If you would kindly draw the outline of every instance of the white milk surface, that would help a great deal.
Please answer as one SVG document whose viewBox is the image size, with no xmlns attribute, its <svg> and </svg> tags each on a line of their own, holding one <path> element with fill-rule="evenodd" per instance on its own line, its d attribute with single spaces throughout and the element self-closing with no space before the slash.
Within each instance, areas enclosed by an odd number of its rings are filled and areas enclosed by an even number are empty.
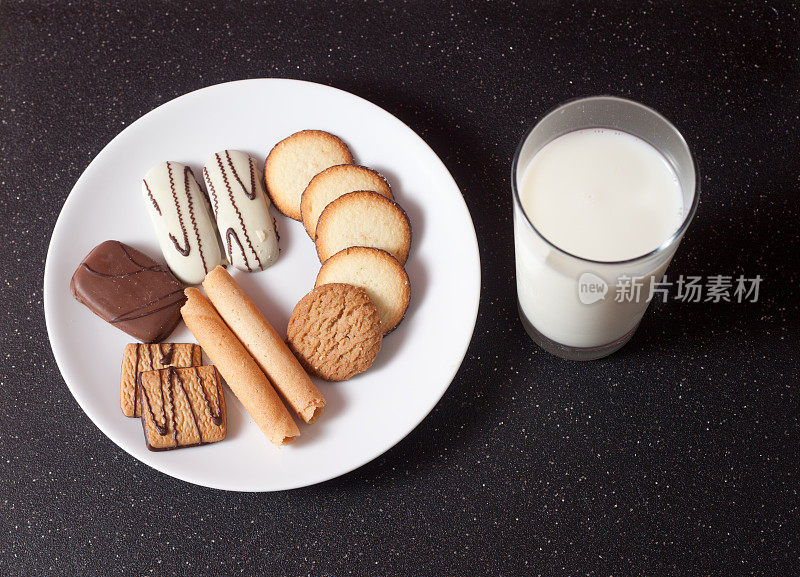
<svg viewBox="0 0 800 577">
<path fill-rule="evenodd" d="M 617 261 L 641 256 L 660 246 L 679 227 L 683 213 L 682 195 L 678 179 L 670 164 L 653 146 L 632 135 L 609 129 L 586 129 L 566 134 L 547 144 L 533 159 L 524 172 L 520 192 L 523 208 L 539 232 L 552 243 L 569 253 L 592 260 Z"/>
<path fill-rule="evenodd" d="M 658 257 L 633 266 L 612 263 L 645 255 L 662 245 L 681 225 L 684 210 L 680 185 L 672 166 L 654 147 L 633 135 L 609 129 L 585 129 L 566 134 L 549 143 L 520 171 L 519 190 L 523 210 L 539 232 L 552 244 L 573 255 L 610 264 L 595 264 L 569 258 L 540 240 L 530 229 L 519 210 L 515 208 L 515 237 L 518 295 L 522 310 L 537 330 L 554 341 L 573 347 L 593 347 L 606 345 L 620 338 L 637 326 L 648 304 L 650 278 L 643 281 L 641 298 L 636 302 L 616 302 L 618 275 L 652 275 L 660 279 L 670 260 L 675 247 Z M 578 279 L 587 272 L 599 275 L 609 284 L 605 298 L 586 305 L 578 297 Z"/>
</svg>

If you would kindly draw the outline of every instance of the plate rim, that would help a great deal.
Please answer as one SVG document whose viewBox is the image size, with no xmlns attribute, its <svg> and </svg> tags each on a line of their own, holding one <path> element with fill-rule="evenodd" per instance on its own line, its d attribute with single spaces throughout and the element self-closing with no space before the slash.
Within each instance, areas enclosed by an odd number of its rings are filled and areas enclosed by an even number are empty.
<svg viewBox="0 0 800 577">
<path fill-rule="evenodd" d="M 43 292 L 42 301 L 49 345 L 62 379 L 76 402 L 95 427 L 125 453 L 137 461 L 163 474 L 195 486 L 231 492 L 258 493 L 293 490 L 320 484 L 348 474 L 373 461 L 396 446 L 415 430 L 434 409 L 451 385 L 462 365 L 473 338 L 479 310 L 481 291 L 481 265 L 480 252 L 473 220 L 460 188 L 447 167 L 438 155 L 418 133 L 390 112 L 362 97 L 329 85 L 298 79 L 271 77 L 242 79 L 205 86 L 177 96 L 144 113 L 124 128 L 103 146 L 86 166 L 63 202 L 49 238 L 45 261 L 42 285 Z M 315 89 L 320 89 L 341 93 L 344 97 L 351 98 L 388 116 L 392 121 L 413 134 L 439 164 L 456 190 L 469 224 L 470 252 L 475 255 L 472 288 L 475 294 L 470 312 L 472 320 L 470 334 L 460 354 L 460 360 L 453 370 L 441 392 L 413 423 L 403 429 L 408 429 L 385 446 L 331 473 L 312 481 L 272 488 L 246 488 L 221 486 L 212 482 L 199 482 L 167 470 L 153 463 L 146 462 L 130 452 L 94 419 L 66 377 L 61 361 L 54 345 L 52 307 L 48 307 L 49 285 L 53 284 L 49 263 L 54 252 L 53 241 L 58 229 L 64 225 L 65 208 L 93 165 L 115 141 L 156 111 L 182 100 L 191 98 L 198 93 L 234 84 L 255 83 L 271 82 L 304 85 L 309 85 Z"/>
</svg>

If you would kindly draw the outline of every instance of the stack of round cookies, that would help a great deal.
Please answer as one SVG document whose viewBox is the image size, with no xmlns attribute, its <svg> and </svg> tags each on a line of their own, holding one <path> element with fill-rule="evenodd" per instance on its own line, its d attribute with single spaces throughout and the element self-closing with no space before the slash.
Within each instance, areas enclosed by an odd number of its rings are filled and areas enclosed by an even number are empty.
<svg viewBox="0 0 800 577">
<path fill-rule="evenodd" d="M 309 371 L 326 380 L 342 380 L 368 368 L 380 348 L 380 337 L 394 330 L 403 318 L 410 299 L 410 284 L 404 268 L 411 244 L 411 225 L 405 212 L 395 200 L 388 181 L 376 171 L 356 164 L 346 144 L 334 135 L 318 130 L 303 130 L 279 142 L 268 155 L 265 165 L 265 179 L 268 193 L 276 207 L 285 215 L 301 222 L 315 245 L 322 266 L 317 276 L 315 289 L 297 305 L 290 321 L 288 342 Z M 375 327 L 368 309 L 373 306 L 379 319 L 380 335 L 376 346 L 368 327 Z M 348 285 L 362 289 L 368 297 L 367 301 L 344 288 L 319 289 L 326 285 Z M 343 319 L 348 319 L 359 338 L 355 339 L 341 325 Z M 323 313 L 319 307 L 324 303 L 328 308 Z"/>
</svg>

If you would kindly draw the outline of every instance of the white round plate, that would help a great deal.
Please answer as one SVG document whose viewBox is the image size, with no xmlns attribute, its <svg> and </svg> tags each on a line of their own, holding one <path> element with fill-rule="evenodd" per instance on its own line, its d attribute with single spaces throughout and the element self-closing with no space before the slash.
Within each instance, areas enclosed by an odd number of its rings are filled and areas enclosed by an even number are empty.
<svg viewBox="0 0 800 577">
<path fill-rule="evenodd" d="M 479 253 L 471 218 L 458 188 L 445 166 L 419 136 L 391 114 L 352 94 L 322 85 L 287 79 L 254 79 L 217 85 L 186 94 L 144 115 L 114 138 L 89 165 L 68 196 L 55 227 L 49 247 L 44 276 L 44 304 L 48 332 L 55 359 L 70 390 L 87 415 L 116 444 L 142 462 L 179 479 L 214 488 L 245 491 L 273 491 L 307 486 L 342 475 L 381 455 L 414 429 L 442 397 L 464 358 L 476 321 L 480 288 Z M 244 150 L 259 160 L 260 167 L 272 146 L 288 135 L 305 128 L 322 129 L 340 136 L 350 147 L 358 163 L 378 170 L 389 179 L 398 202 L 406 209 L 413 227 L 413 241 L 407 267 L 412 287 L 412 301 L 403 323 L 385 339 L 379 356 L 370 370 L 343 383 L 317 383 L 329 403 L 321 419 L 310 426 L 300 423 L 301 437 L 288 447 L 278 448 L 268 442 L 229 389 L 225 389 L 228 414 L 228 438 L 216 444 L 158 453 L 147 451 L 140 422 L 122 415 L 119 404 L 119 384 L 122 350 L 133 339 L 95 316 L 70 296 L 69 283 L 73 271 L 94 246 L 108 239 L 120 240 L 163 262 L 140 192 L 142 175 L 155 163 L 170 159 L 190 165 L 198 175 L 207 156 L 225 148 Z M 281 254 L 276 264 L 262 273 L 233 273 L 279 332 L 284 331 L 295 303 L 312 288 L 320 266 L 313 244 L 299 223 L 282 216 L 273 208 L 280 232 Z M 183 322 L 167 341 L 195 342 Z"/>
</svg>

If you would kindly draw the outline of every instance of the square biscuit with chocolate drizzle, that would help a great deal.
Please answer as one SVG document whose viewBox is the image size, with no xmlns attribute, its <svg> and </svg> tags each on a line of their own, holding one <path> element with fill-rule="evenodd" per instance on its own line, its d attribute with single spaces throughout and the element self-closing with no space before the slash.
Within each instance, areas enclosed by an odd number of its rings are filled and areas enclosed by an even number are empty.
<svg viewBox="0 0 800 577">
<path fill-rule="evenodd" d="M 143 372 L 139 375 L 138 384 L 141 421 L 148 449 L 152 451 L 161 451 L 218 442 L 226 437 L 226 415 L 224 395 L 217 370 L 214 366 L 196 366 L 184 368 L 169 367 L 164 369 Z"/>
<path fill-rule="evenodd" d="M 129 417 L 140 417 L 137 382 L 140 372 L 162 369 L 172 366 L 177 368 L 197 366 L 202 365 L 202 350 L 199 345 L 188 343 L 168 343 L 152 344 L 130 343 L 124 348 L 121 373 L 120 388 L 120 404 L 123 414 Z"/>
</svg>

